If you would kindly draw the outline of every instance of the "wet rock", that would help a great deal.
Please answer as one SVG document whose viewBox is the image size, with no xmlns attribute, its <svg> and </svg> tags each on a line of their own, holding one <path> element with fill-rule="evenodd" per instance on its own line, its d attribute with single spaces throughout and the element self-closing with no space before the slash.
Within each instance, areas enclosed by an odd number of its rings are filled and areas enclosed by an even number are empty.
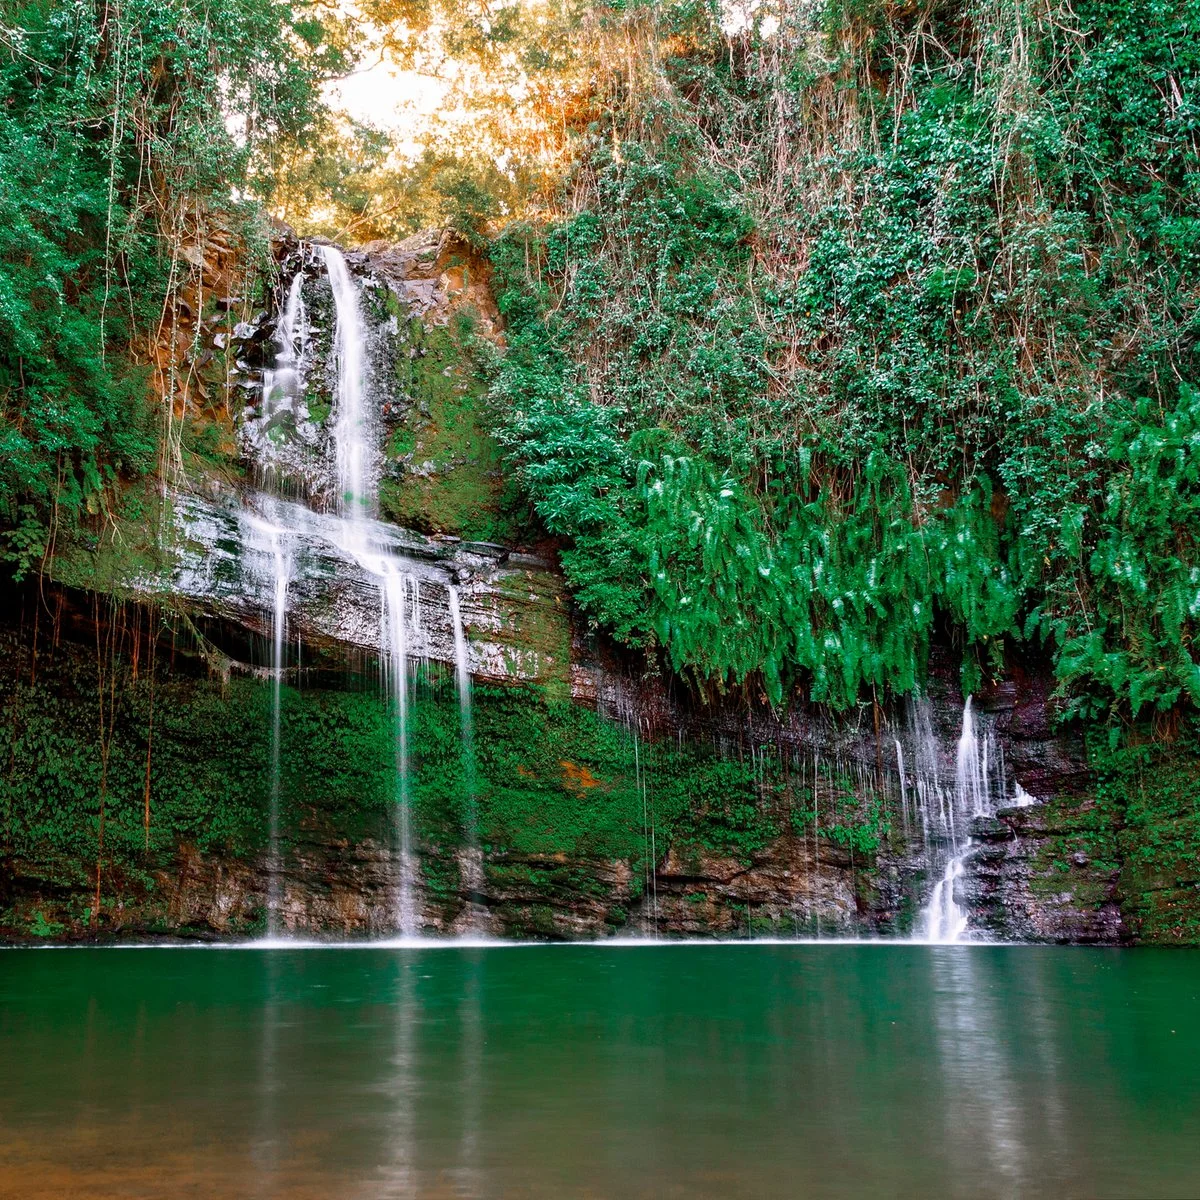
<svg viewBox="0 0 1200 1200">
<path fill-rule="evenodd" d="M 1112 857 L 1092 855 L 1079 846 L 1080 839 L 1097 846 L 1115 842 L 1115 832 L 1108 831 L 1087 811 L 1064 804 L 1000 810 L 987 841 L 967 855 L 960 890 L 974 926 L 1002 940 L 1115 944 L 1130 936 L 1122 917 L 1118 889 L 1120 870 L 1113 845 Z M 1000 824 L 1008 830 L 1007 837 L 996 828 Z"/>
<path fill-rule="evenodd" d="M 973 817 L 969 826 L 969 836 L 973 839 L 985 841 L 1005 841 L 1011 839 L 1014 835 L 1012 827 L 1007 823 L 997 817 L 985 816 Z"/>
</svg>

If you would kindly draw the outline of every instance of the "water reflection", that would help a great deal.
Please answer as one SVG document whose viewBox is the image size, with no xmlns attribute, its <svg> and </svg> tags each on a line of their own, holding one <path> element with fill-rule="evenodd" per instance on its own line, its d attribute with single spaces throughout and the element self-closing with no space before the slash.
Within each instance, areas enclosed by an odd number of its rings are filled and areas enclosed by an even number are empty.
<svg viewBox="0 0 1200 1200">
<path fill-rule="evenodd" d="M 279 1003 L 279 980 L 282 964 L 276 956 L 266 954 L 263 966 L 263 992 L 261 1008 L 261 1041 L 259 1049 L 259 1095 L 258 1118 L 253 1130 L 250 1153 L 257 1177 L 264 1180 L 274 1180 L 281 1160 L 277 1111 L 280 1087 L 278 1069 L 280 1008 Z"/>
<path fill-rule="evenodd" d="M 190 1188 L 205 1195 L 492 1197 L 863 1195 L 1180 1195 L 1200 1190 L 1200 1094 L 1193 1070 L 1199 1048 L 1200 956 L 963 947 L 744 947 L 610 948 L 10 954 L 0 975 L 0 1056 L 7 1078 L 0 1105 L 0 1178 L 18 1195 L 118 1195 Z"/>
<path fill-rule="evenodd" d="M 471 1197 L 484 1195 L 486 1181 L 482 1166 L 480 1143 L 483 1101 L 483 1031 L 481 981 L 482 955 L 487 952 L 476 949 L 465 953 L 464 976 L 458 1012 L 460 1029 L 459 1046 L 462 1080 L 460 1094 L 461 1126 L 456 1164 L 453 1176 L 457 1194 Z"/>
<path fill-rule="evenodd" d="M 390 1195 L 403 1196 L 416 1194 L 416 1120 L 421 1099 L 419 1063 L 418 1026 L 421 1016 L 417 995 L 419 960 L 414 955 L 401 954 L 386 965 L 394 969 L 390 1001 L 381 1013 L 385 1033 L 390 1025 L 392 1051 L 372 1090 L 377 1094 L 375 1099 L 389 1127 L 390 1136 L 385 1139 L 378 1176 L 362 1184 L 357 1193 L 364 1196 Z"/>
<path fill-rule="evenodd" d="M 1009 1034 L 981 956 L 938 949 L 931 952 L 934 991 L 931 1015 L 946 1094 L 942 1110 L 942 1141 L 955 1176 L 979 1170 L 982 1155 L 986 1174 L 1004 1183 L 1006 1193 L 1015 1194 L 1025 1182 L 1025 1165 L 1030 1156 L 1025 1121 L 1035 1114 L 1029 1109 L 1030 1095 L 1019 1103 L 1011 1070 L 1011 1052 L 1005 1043 Z M 1022 1049 L 1037 1056 L 1040 1048 L 1025 1041 Z"/>
</svg>

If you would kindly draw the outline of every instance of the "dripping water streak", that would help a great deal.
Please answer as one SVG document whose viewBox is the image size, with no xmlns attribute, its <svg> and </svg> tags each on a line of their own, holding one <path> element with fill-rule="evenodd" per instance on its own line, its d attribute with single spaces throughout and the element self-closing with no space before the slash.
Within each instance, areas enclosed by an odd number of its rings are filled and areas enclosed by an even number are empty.
<svg viewBox="0 0 1200 1200">
<path fill-rule="evenodd" d="M 273 557 L 275 565 L 272 666 L 272 726 L 271 751 L 270 842 L 272 863 L 269 877 L 268 932 L 273 935 L 278 933 L 280 901 L 280 879 L 281 865 L 279 843 L 281 777 L 281 715 L 286 613 L 290 565 L 281 545 L 279 533 L 274 533 Z"/>
<path fill-rule="evenodd" d="M 248 546 L 260 556 L 269 572 L 271 595 L 271 651 L 269 677 L 271 684 L 271 732 L 270 736 L 267 889 L 267 936 L 277 935 L 280 926 L 282 863 L 280 843 L 281 768 L 282 764 L 281 735 L 282 680 L 285 663 L 286 629 L 289 585 L 292 571 L 292 560 L 285 541 L 286 531 L 277 525 L 243 512 L 241 519 L 241 532 Z"/>
<path fill-rule="evenodd" d="M 467 642 L 461 611 L 460 597 L 456 586 L 450 583 L 447 587 L 448 603 L 453 632 L 456 680 L 460 711 L 461 750 L 464 779 L 464 829 L 468 867 L 463 882 L 465 892 L 473 899 L 483 891 L 482 862 L 479 857 L 478 836 L 478 823 L 471 687 Z"/>
<path fill-rule="evenodd" d="M 906 836 L 911 826 L 909 805 L 905 774 L 904 756 L 901 741 L 897 737 L 894 741 L 897 758 L 897 764 L 900 792 L 903 825 Z"/>
<path fill-rule="evenodd" d="M 405 606 L 408 579 L 400 574 L 393 560 L 385 559 L 383 563 L 381 627 L 386 637 L 385 672 L 393 709 L 396 787 L 394 817 L 399 869 L 395 909 L 397 930 L 403 937 L 415 934 L 411 820 L 409 789 L 408 735 L 408 664 Z"/>
</svg>

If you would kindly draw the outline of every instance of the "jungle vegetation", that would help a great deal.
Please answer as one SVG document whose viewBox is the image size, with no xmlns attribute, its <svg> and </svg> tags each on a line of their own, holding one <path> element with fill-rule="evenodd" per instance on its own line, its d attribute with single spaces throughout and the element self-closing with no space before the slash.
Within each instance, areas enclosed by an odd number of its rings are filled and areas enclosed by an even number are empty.
<svg viewBox="0 0 1200 1200">
<path fill-rule="evenodd" d="M 510 223 L 491 246 L 510 343 L 493 388 L 505 443 L 542 522 L 568 542 L 563 565 L 593 621 L 711 687 L 759 686 L 774 703 L 795 692 L 839 706 L 918 685 L 930 637 L 939 626 L 962 647 L 967 689 L 1021 644 L 1052 656 L 1070 712 L 1131 714 L 1200 701 L 1200 672 L 1193 643 L 1200 614 L 1200 384 L 1196 355 L 1200 269 L 1200 6 L 1189 0 L 834 2 L 766 8 L 736 37 L 695 4 L 626 10 L 641 50 L 603 76 L 602 108 L 545 217 Z"/>
<path fill-rule="evenodd" d="M 1200 613 L 1200 0 L 785 0 L 740 10 L 689 0 L 488 4 L 465 0 L 363 0 L 368 37 L 331 8 L 257 0 L 172 3 L 5 3 L 0 67 L 0 502 L 9 556 L 35 562 L 59 519 L 102 519 L 108 483 L 154 467 L 162 429 L 138 351 L 178 281 L 180 228 L 217 204 L 253 216 L 265 204 L 311 231 L 394 238 L 430 222 L 453 225 L 490 258 L 507 344 L 491 361 L 490 417 L 536 525 L 556 537 L 578 604 L 596 628 L 715 692 L 743 688 L 776 704 L 798 696 L 840 707 L 918 687 L 935 634 L 959 646 L 967 688 L 1025 648 L 1054 662 L 1069 713 L 1130 716 L 1200 703 L 1195 639 Z M 378 130 L 336 119 L 321 104 L 320 85 L 370 50 L 411 69 L 453 75 L 449 97 L 471 120 L 430 128 L 416 156 L 399 157 Z"/>
<path fill-rule="evenodd" d="M 161 402 L 152 395 L 146 363 L 171 299 L 195 268 L 180 249 L 215 209 L 250 227 L 261 223 L 260 207 L 246 197 L 251 186 L 270 187 L 276 143 L 308 134 L 320 121 L 319 81 L 346 63 L 347 52 L 310 10 L 277 0 L 181 0 L 167 4 L 143 0 L 4 0 L 0 5 L 0 528 L 5 555 L 22 567 L 41 562 L 61 524 L 71 528 L 86 514 L 104 520 L 119 480 L 155 469 L 162 433 Z"/>
</svg>

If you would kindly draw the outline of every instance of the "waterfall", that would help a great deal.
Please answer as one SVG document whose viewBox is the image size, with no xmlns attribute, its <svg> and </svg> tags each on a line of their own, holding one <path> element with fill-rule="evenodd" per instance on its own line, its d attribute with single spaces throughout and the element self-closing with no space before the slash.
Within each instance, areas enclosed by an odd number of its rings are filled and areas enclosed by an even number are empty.
<svg viewBox="0 0 1200 1200">
<path fill-rule="evenodd" d="M 271 418 L 285 408 L 291 407 L 299 392 L 300 378 L 300 363 L 307 346 L 308 336 L 307 316 L 302 297 L 304 278 L 303 270 L 298 270 L 291 281 L 285 306 L 278 321 L 275 338 L 277 349 L 274 365 L 263 372 L 262 405 L 262 418 L 269 424 Z"/>
<path fill-rule="evenodd" d="M 954 898 L 955 881 L 962 877 L 964 854 L 958 853 L 948 860 L 942 877 L 936 884 L 923 914 L 923 940 L 936 944 L 958 941 L 967 928 L 967 916 Z"/>
<path fill-rule="evenodd" d="M 242 429 L 243 448 L 253 458 L 259 483 L 270 491 L 277 491 L 284 477 L 302 476 L 298 461 L 288 453 L 287 441 L 306 412 L 302 405 L 304 369 L 309 349 L 310 330 L 302 294 L 305 276 L 302 268 L 292 278 L 277 323 L 275 334 L 276 353 L 273 365 L 265 370 L 257 412 L 247 408 Z"/>
<path fill-rule="evenodd" d="M 333 473 L 336 480 L 336 515 L 319 518 L 311 511 L 263 497 L 261 503 L 269 507 L 272 524 L 246 516 L 251 531 L 247 539 L 273 566 L 273 621 L 270 858 L 268 893 L 268 931 L 275 934 L 279 922 L 281 865 L 279 843 L 281 697 L 284 639 L 292 564 L 283 539 L 291 535 L 309 536 L 318 531 L 371 575 L 379 590 L 379 647 L 386 693 L 393 714 L 396 793 L 393 822 L 398 880 L 392 913 L 397 930 L 408 937 L 417 930 L 409 758 L 409 683 L 410 635 L 421 636 L 420 585 L 402 551 L 389 547 L 386 532 L 370 518 L 377 505 L 376 431 L 368 385 L 367 330 L 360 301 L 360 290 L 339 248 L 320 244 L 315 249 L 328 277 L 335 313 L 333 337 Z M 277 324 L 275 364 L 265 372 L 259 417 L 248 425 L 249 446 L 259 464 L 271 470 L 286 451 L 286 428 L 271 434 L 284 411 L 297 412 L 296 400 L 302 396 L 303 365 L 309 346 L 309 323 L 303 299 L 304 273 L 299 270 L 292 280 Z M 461 681 L 465 666 L 465 641 L 460 674 L 465 731 L 469 729 L 469 696 Z M 460 616 L 455 613 L 456 653 L 463 637 Z M 317 438 L 311 426 L 302 425 L 304 439 Z"/>
<path fill-rule="evenodd" d="M 959 817 L 984 815 L 990 811 L 988 777 L 990 739 L 986 739 L 981 745 L 977 732 L 971 696 L 965 700 L 961 732 L 957 750 L 955 807 L 959 812 Z"/>
<path fill-rule="evenodd" d="M 366 335 L 357 287 L 350 275 L 344 255 L 335 246 L 319 245 L 317 250 L 324 264 L 334 300 L 336 319 L 334 342 L 336 374 L 334 435 L 340 511 L 352 520 L 369 514 L 374 509 L 373 482 L 369 477 L 368 467 L 373 454 L 373 423 L 368 419 L 366 400 Z"/>
<path fill-rule="evenodd" d="M 967 932 L 968 916 L 954 897 L 957 883 L 963 877 L 971 843 L 969 831 L 972 819 L 992 815 L 1005 806 L 1023 807 L 1040 802 L 1014 780 L 1009 793 L 1003 754 L 989 719 L 977 716 L 973 697 L 965 698 L 951 776 L 948 752 L 944 752 L 934 732 L 932 705 L 928 697 L 918 694 L 909 698 L 905 726 L 894 739 L 899 785 L 899 805 L 910 856 L 921 861 L 936 880 L 915 924 L 914 936 L 929 942 L 956 942 Z"/>
<path fill-rule="evenodd" d="M 334 344 L 336 371 L 334 430 L 339 511 L 345 525 L 343 546 L 380 580 L 380 647 L 395 724 L 396 805 L 394 819 L 399 878 L 395 907 L 396 927 L 404 937 L 416 933 L 415 890 L 415 864 L 413 859 L 408 731 L 408 600 L 411 593 L 411 625 L 414 633 L 420 633 L 420 600 L 418 580 L 403 572 L 401 559 L 369 549 L 366 519 L 375 511 L 377 482 L 373 468 L 375 425 L 369 414 L 366 363 L 367 336 L 360 303 L 359 288 L 351 276 L 343 253 L 335 247 L 321 244 L 317 249 L 325 266 L 333 297 L 336 317 Z"/>
<path fill-rule="evenodd" d="M 932 839 L 944 839 L 950 834 L 950 807 L 942 778 L 940 750 L 933 731 L 932 718 L 932 706 L 927 696 L 917 696 L 910 699 L 908 707 L 908 725 L 912 748 L 913 787 L 921 837 L 928 857 Z"/>
<path fill-rule="evenodd" d="M 994 812 L 992 795 L 1002 796 L 1004 789 L 1002 766 L 990 728 L 981 736 L 974 712 L 972 698 L 968 696 L 964 703 L 961 731 L 957 745 L 954 792 L 948 796 L 938 788 L 939 810 L 944 816 L 941 832 L 948 834 L 949 854 L 941 878 L 935 886 L 923 913 L 920 926 L 924 940 L 933 943 L 957 942 L 967 929 L 967 915 L 955 899 L 955 884 L 964 874 L 964 862 L 971 843 L 964 831 L 973 817 L 990 815 Z M 999 773 L 994 787 L 992 777 L 994 771 Z"/>
</svg>

